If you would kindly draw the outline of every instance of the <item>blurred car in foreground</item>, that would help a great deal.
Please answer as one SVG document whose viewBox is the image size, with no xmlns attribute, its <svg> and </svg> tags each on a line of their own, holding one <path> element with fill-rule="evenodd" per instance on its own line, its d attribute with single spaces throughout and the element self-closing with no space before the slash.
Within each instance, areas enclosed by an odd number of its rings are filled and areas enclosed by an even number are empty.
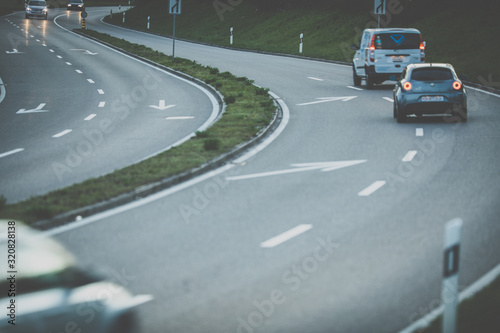
<svg viewBox="0 0 500 333">
<path fill-rule="evenodd" d="M 25 15 L 26 19 L 28 19 L 34 16 L 42 17 L 43 19 L 47 20 L 48 14 L 48 8 L 46 2 L 43 0 L 31 0 L 26 4 L 25 9 Z"/>
<path fill-rule="evenodd" d="M 112 282 L 103 280 L 78 268 L 72 255 L 60 244 L 23 224 L 0 219 L 0 249 L 5 255 L 0 264 L 2 275 L 7 274 L 0 281 L 0 306 L 8 315 L 0 323 L 0 332 L 33 333 L 64 332 L 85 332 L 100 333 L 137 332 L 134 308 L 150 300 L 151 296 L 145 295 L 133 296 L 123 287 Z M 9 262 L 6 258 L 9 253 Z"/>
<path fill-rule="evenodd" d="M 408 115 L 412 115 L 421 116 L 425 114 L 442 115 L 451 116 L 455 121 L 467 122 L 467 95 L 462 82 L 458 77 L 452 65 L 448 64 L 435 63 L 424 63 L 422 64 L 411 64 L 406 67 L 402 74 L 400 79 L 395 86 L 393 93 L 394 97 L 394 117 L 399 122 L 405 121 Z"/>
<path fill-rule="evenodd" d="M 76 10 L 83 11 L 85 8 L 85 4 L 84 6 L 83 0 L 70 0 L 67 6 L 67 10 Z"/>
</svg>

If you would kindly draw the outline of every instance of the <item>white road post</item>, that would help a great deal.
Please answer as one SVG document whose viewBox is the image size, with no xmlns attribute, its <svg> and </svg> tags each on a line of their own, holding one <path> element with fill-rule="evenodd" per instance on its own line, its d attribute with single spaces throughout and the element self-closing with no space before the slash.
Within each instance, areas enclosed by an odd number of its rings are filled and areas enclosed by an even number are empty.
<svg viewBox="0 0 500 333">
<path fill-rule="evenodd" d="M 231 27 L 230 30 L 230 45 L 233 45 L 233 27 Z"/>
<path fill-rule="evenodd" d="M 125 12 L 123 12 L 123 16 L 122 23 L 125 23 Z"/>
<path fill-rule="evenodd" d="M 299 53 L 301 53 L 302 55 L 303 49 L 303 39 L 304 35 L 302 32 L 300 35 Z"/>
<path fill-rule="evenodd" d="M 148 16 L 147 21 L 147 28 L 149 31 L 150 27 L 150 16 Z"/>
<path fill-rule="evenodd" d="M 459 301 L 458 283 L 459 275 L 460 245 L 463 221 L 457 218 L 448 222 L 445 227 L 444 250 L 444 259 L 442 291 L 442 299 L 444 303 L 443 323 L 442 332 L 445 333 L 456 333 L 457 310 Z"/>
</svg>

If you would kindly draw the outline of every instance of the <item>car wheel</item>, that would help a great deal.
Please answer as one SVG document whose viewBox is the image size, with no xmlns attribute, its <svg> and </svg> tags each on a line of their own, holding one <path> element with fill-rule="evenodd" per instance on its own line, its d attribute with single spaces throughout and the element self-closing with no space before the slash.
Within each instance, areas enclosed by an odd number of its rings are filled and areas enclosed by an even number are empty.
<svg viewBox="0 0 500 333">
<path fill-rule="evenodd" d="M 398 123 L 404 123 L 406 120 L 406 115 L 401 112 L 398 105 L 396 107 L 396 116 L 395 114 Z"/>
<path fill-rule="evenodd" d="M 366 77 L 366 81 L 367 89 L 373 89 L 374 81 L 373 82 L 373 77 L 371 75 L 367 74 Z"/>
<path fill-rule="evenodd" d="M 360 86 L 361 84 L 361 79 L 356 73 L 354 65 L 353 66 L 353 78 L 354 86 Z"/>
<path fill-rule="evenodd" d="M 396 118 L 397 118 L 397 113 L 396 104 L 396 102 L 397 104 L 396 99 L 394 99 L 393 106 L 393 117 Z"/>
</svg>

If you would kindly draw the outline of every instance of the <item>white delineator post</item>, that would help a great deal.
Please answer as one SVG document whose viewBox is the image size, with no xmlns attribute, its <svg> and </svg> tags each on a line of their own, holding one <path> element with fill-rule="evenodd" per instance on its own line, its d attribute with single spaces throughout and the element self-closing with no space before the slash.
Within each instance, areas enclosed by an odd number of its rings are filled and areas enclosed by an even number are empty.
<svg viewBox="0 0 500 333">
<path fill-rule="evenodd" d="M 150 16 L 148 16 L 147 21 L 147 28 L 149 31 L 150 27 Z"/>
<path fill-rule="evenodd" d="M 230 30 L 230 45 L 233 45 L 233 27 L 231 27 Z"/>
<path fill-rule="evenodd" d="M 125 12 L 123 12 L 123 16 L 122 23 L 125 23 Z"/>
<path fill-rule="evenodd" d="M 300 35 L 299 53 L 302 53 L 303 51 L 303 39 L 304 35 L 302 32 Z"/>
<path fill-rule="evenodd" d="M 448 222 L 445 227 L 444 250 L 444 263 L 443 272 L 442 295 L 442 299 L 444 303 L 443 324 L 442 329 L 443 333 L 456 333 L 457 311 L 459 300 L 458 282 L 459 276 L 460 244 L 463 221 L 458 218 Z"/>
</svg>

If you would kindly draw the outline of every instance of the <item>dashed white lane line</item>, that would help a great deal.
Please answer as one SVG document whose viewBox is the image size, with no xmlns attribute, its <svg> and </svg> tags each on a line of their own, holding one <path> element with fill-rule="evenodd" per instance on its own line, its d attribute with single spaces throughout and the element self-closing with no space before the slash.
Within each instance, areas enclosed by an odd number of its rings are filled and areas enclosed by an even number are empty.
<svg viewBox="0 0 500 333">
<path fill-rule="evenodd" d="M 58 55 L 57 54 L 57 58 L 62 59 L 62 56 Z"/>
<path fill-rule="evenodd" d="M 190 116 L 179 116 L 177 117 L 167 117 L 166 120 L 182 120 L 193 119 L 196 117 Z"/>
<path fill-rule="evenodd" d="M 307 78 L 312 80 L 319 81 L 324 81 L 324 79 L 322 79 L 314 77 L 309 77 Z"/>
<path fill-rule="evenodd" d="M 49 49 L 49 51 L 53 53 L 55 51 L 53 49 Z"/>
<path fill-rule="evenodd" d="M 40 42 L 40 40 L 38 39 L 36 39 L 36 42 Z"/>
<path fill-rule="evenodd" d="M 347 88 L 354 89 L 354 90 L 363 91 L 364 89 L 352 86 L 347 86 Z"/>
<path fill-rule="evenodd" d="M 424 133 L 424 132 L 423 128 L 417 128 L 416 131 L 416 136 L 419 137 L 423 137 Z"/>
<path fill-rule="evenodd" d="M 69 66 L 73 65 L 69 62 L 67 62 L 65 63 Z"/>
<path fill-rule="evenodd" d="M 378 190 L 386 184 L 386 181 L 377 181 L 375 182 L 365 189 L 358 193 L 358 196 L 369 196 Z"/>
<path fill-rule="evenodd" d="M 307 224 L 302 224 L 270 239 L 266 241 L 261 243 L 260 246 L 264 248 L 272 248 L 277 246 L 303 233 L 311 229 L 313 225 Z"/>
<path fill-rule="evenodd" d="M 44 43 L 43 42 L 42 46 L 46 47 L 48 46 Z"/>
<path fill-rule="evenodd" d="M 76 69 L 75 71 L 80 74 L 84 73 L 80 70 Z"/>
<path fill-rule="evenodd" d="M 417 151 L 409 151 L 404 157 L 402 160 L 404 162 L 411 162 L 416 155 L 417 153 Z"/>
<path fill-rule="evenodd" d="M 105 106 L 105 102 L 103 101 L 101 101 L 98 106 L 99 108 L 103 108 Z"/>
<path fill-rule="evenodd" d="M 91 114 L 84 119 L 86 121 L 92 120 L 95 116 L 96 118 L 96 114 Z"/>
<path fill-rule="evenodd" d="M 11 155 L 24 151 L 24 148 L 20 148 L 16 149 L 0 154 L 0 158 L 1 158 Z"/>
<path fill-rule="evenodd" d="M 97 89 L 98 93 L 101 95 L 105 94 L 103 93 L 105 92 L 101 89 Z"/>
<path fill-rule="evenodd" d="M 91 79 L 87 79 L 87 80 L 89 83 L 94 84 L 95 82 Z"/>
<path fill-rule="evenodd" d="M 383 97 L 383 99 L 386 99 L 384 100 L 391 102 L 392 103 L 395 101 L 391 98 L 387 97 Z"/>
<path fill-rule="evenodd" d="M 73 130 L 69 129 L 67 129 L 63 131 L 56 134 L 51 137 L 55 138 L 59 138 L 71 132 Z"/>
</svg>

